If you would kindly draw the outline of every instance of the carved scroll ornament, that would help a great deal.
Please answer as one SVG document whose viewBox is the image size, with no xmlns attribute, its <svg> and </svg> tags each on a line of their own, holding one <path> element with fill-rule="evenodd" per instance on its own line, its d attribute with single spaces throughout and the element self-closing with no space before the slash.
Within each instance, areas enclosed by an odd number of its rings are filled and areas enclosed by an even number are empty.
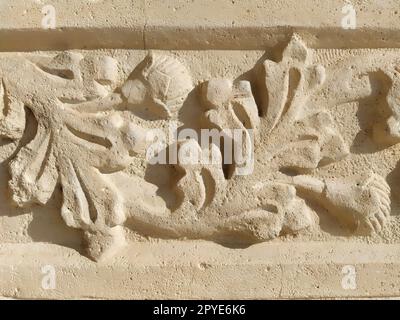
<svg viewBox="0 0 400 320">
<path fill-rule="evenodd" d="M 330 111 L 329 106 L 363 98 L 352 95 L 351 85 L 338 99 L 327 94 L 331 76 L 323 65 L 314 61 L 313 50 L 307 48 L 300 38 L 295 34 L 277 62 L 266 60 L 253 68 L 251 80 L 209 79 L 195 86 L 185 62 L 178 58 L 155 52 L 148 55 L 121 84 L 116 85 L 120 74 L 118 60 L 108 56 L 85 56 L 79 53 L 65 52 L 54 56 L 39 54 L 4 54 L 0 59 L 0 101 L 3 115 L 0 121 L 0 135 L 16 144 L 16 149 L 8 161 L 10 175 L 9 186 L 12 201 L 19 206 L 46 205 L 56 191 L 62 194 L 61 216 L 68 226 L 82 230 L 88 257 L 97 260 L 110 256 L 123 244 L 126 227 L 150 237 L 208 239 L 224 243 L 230 240 L 250 244 L 314 228 L 318 223 L 318 210 L 323 210 L 346 228 L 363 235 L 381 231 L 390 219 L 391 209 L 390 188 L 385 178 L 373 172 L 363 172 L 341 177 L 319 176 L 319 169 L 343 161 L 351 151 Z M 196 129 L 224 130 L 236 129 L 244 131 L 244 138 L 227 137 L 233 144 L 251 152 L 252 174 L 243 175 L 238 172 L 250 163 L 226 163 L 223 147 L 212 144 L 206 151 L 196 139 L 186 139 L 165 146 L 165 153 L 171 148 L 197 150 L 198 154 L 213 154 L 217 160 L 211 163 L 189 163 L 145 164 L 145 171 L 160 176 L 153 181 L 145 176 L 128 174 L 127 170 L 134 159 L 144 159 L 149 144 L 147 132 L 157 124 L 163 127 L 172 120 L 179 120 L 181 130 L 196 122 Z M 390 86 L 387 96 L 387 117 L 375 126 L 373 139 L 384 148 L 399 142 L 398 74 L 396 70 L 369 63 L 370 70 L 357 70 L 362 75 L 381 72 Z M 344 85 L 361 78 L 354 71 L 343 68 L 337 79 Z M 181 114 L 186 105 L 197 110 L 192 119 L 184 119 Z"/>
</svg>

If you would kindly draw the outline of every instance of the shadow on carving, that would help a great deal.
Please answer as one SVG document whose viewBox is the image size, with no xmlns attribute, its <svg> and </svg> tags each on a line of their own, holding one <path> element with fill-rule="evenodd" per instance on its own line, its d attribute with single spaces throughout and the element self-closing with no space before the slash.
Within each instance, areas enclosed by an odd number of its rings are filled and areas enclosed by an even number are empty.
<svg viewBox="0 0 400 320">
<path fill-rule="evenodd" d="M 384 176 L 371 172 L 338 177 L 320 174 L 326 169 L 325 173 L 351 153 L 372 153 L 383 149 L 387 146 L 373 142 L 375 122 L 387 123 L 391 137 L 396 137 L 397 100 L 393 87 L 395 77 L 376 70 L 369 73 L 371 92 L 367 97 L 348 96 L 337 99 L 356 101 L 360 104 L 357 115 L 361 129 L 349 150 L 340 126 L 318 96 L 337 79 L 326 81 L 328 72 L 325 66 L 315 59 L 315 51 L 308 48 L 297 34 L 286 46 L 273 48 L 257 61 L 254 68 L 235 79 L 218 78 L 205 80 L 195 87 L 189 71 L 179 58 L 155 52 L 150 53 L 134 70 L 122 84 L 116 85 L 118 77 L 118 60 L 107 56 L 102 57 L 66 52 L 53 56 L 29 55 L 29 59 L 22 58 L 14 63 L 31 74 L 29 81 L 41 88 L 22 95 L 29 87 L 23 78 L 11 74 L 3 79 L 1 88 L 3 116 L 0 122 L 1 135 L 20 144 L 3 165 L 9 167 L 10 177 L 3 172 L 2 188 L 13 193 L 9 200 L 3 193 L 4 211 L 11 201 L 25 209 L 18 209 L 17 214 L 33 213 L 34 218 L 27 230 L 33 241 L 55 242 L 77 248 L 80 242 L 67 239 L 83 239 L 82 246 L 86 255 L 95 260 L 102 260 L 115 254 L 124 243 L 125 227 L 146 237 L 211 240 L 232 248 L 238 248 L 288 235 L 324 232 L 334 236 L 367 235 L 381 232 L 389 219 L 392 203 L 390 188 Z M 190 135 L 164 145 L 153 157 L 164 159 L 164 163 L 149 163 L 138 168 L 144 175 L 128 174 L 133 158 L 144 159 L 148 147 L 147 132 L 157 125 L 165 132 L 171 120 L 179 120 L 178 134 L 193 128 L 198 135 L 201 129 L 216 130 L 220 142 L 205 146 Z M 193 152 L 201 156 L 214 155 L 213 162 L 178 160 L 170 165 L 169 154 L 173 147 L 184 155 Z M 229 162 L 224 142 L 228 142 L 251 156 Z M 397 168 L 387 179 L 392 184 L 397 178 Z M 226 134 L 226 130 L 240 130 L 240 136 Z M 43 230 L 42 225 L 55 224 L 54 228 Z M 351 70 L 345 77 L 353 77 Z M 52 214 L 61 211 L 61 217 Z"/>
<path fill-rule="evenodd" d="M 357 154 L 366 154 L 380 151 L 386 148 L 391 144 L 388 138 L 389 134 L 385 128 L 385 121 L 390 115 L 389 107 L 387 101 L 387 97 L 392 84 L 391 79 L 382 71 L 379 71 L 368 73 L 368 75 L 371 88 L 371 94 L 369 97 L 359 100 L 359 106 L 357 112 L 357 116 L 361 130 L 356 136 L 352 145 L 351 146 L 351 152 Z"/>
</svg>

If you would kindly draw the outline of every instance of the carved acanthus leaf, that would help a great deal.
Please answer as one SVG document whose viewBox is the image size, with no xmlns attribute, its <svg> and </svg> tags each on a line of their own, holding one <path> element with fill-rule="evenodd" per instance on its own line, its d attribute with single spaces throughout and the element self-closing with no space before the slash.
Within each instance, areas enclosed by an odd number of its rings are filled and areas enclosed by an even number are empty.
<svg viewBox="0 0 400 320">
<path fill-rule="evenodd" d="M 312 51 L 308 49 L 298 36 L 294 35 L 291 41 L 283 52 L 282 60 L 278 63 L 270 60 L 266 60 L 263 65 L 260 75 L 260 86 L 263 91 L 262 98 L 263 98 L 262 109 L 262 115 L 266 120 L 266 126 L 267 132 L 271 132 L 277 125 L 279 121 L 293 121 L 298 119 L 302 114 L 304 105 L 312 93 L 322 85 L 325 79 L 325 70 L 322 65 L 312 64 L 313 56 Z"/>
<path fill-rule="evenodd" d="M 23 134 L 25 126 L 25 114 L 24 105 L 14 97 L 10 95 L 5 86 L 5 81 L 1 79 L 0 86 L 0 113 L 2 116 L 0 119 L 0 136 L 15 140 L 21 138 Z"/>
</svg>

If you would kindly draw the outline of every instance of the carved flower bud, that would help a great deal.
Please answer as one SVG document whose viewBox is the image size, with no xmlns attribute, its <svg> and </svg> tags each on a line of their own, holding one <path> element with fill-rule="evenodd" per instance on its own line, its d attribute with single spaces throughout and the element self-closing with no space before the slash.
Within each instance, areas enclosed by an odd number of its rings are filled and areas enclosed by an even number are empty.
<svg viewBox="0 0 400 320">
<path fill-rule="evenodd" d="M 205 83 L 202 88 L 202 94 L 204 101 L 204 105 L 208 108 L 216 108 L 223 105 L 227 103 L 231 100 L 232 96 L 232 87 L 233 85 L 231 81 L 227 79 L 212 79 Z"/>
<path fill-rule="evenodd" d="M 123 86 L 121 90 L 123 95 L 128 101 L 129 103 L 134 104 L 139 104 L 143 103 L 146 97 L 147 91 L 145 85 L 142 81 L 138 79 L 133 79 L 135 80 L 128 80 Z"/>
<path fill-rule="evenodd" d="M 146 151 L 147 147 L 150 142 L 147 138 L 146 130 L 132 123 L 127 124 L 123 129 L 123 136 L 124 142 L 127 148 L 130 152 L 132 151 L 139 154 L 139 153 L 143 153 Z"/>
<path fill-rule="evenodd" d="M 118 75 L 118 62 L 114 59 L 108 56 L 101 56 L 103 57 L 96 58 L 94 61 L 94 79 L 98 82 L 102 84 L 107 85 L 115 83 L 117 79 Z"/>
</svg>

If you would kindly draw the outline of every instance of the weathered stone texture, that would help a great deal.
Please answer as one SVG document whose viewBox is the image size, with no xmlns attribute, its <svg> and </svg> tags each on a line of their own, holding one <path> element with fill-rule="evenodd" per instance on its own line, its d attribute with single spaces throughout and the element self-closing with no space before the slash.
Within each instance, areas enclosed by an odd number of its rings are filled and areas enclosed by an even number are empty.
<svg viewBox="0 0 400 320">
<path fill-rule="evenodd" d="M 54 1 L 50 10 L 43 1 L 0 1 L 0 297 L 21 298 L 268 298 L 391 297 L 400 295 L 400 221 L 399 217 L 400 103 L 400 28 L 396 1 L 354 1 L 353 7 L 357 24 L 353 30 L 342 27 L 343 1 L 222 1 Z M 54 8 L 55 23 L 48 30 L 44 21 Z M 214 133 L 219 138 L 210 145 L 201 133 Z M 54 275 L 49 289 L 42 278 Z M 243 157 L 235 157 L 240 149 Z"/>
</svg>

